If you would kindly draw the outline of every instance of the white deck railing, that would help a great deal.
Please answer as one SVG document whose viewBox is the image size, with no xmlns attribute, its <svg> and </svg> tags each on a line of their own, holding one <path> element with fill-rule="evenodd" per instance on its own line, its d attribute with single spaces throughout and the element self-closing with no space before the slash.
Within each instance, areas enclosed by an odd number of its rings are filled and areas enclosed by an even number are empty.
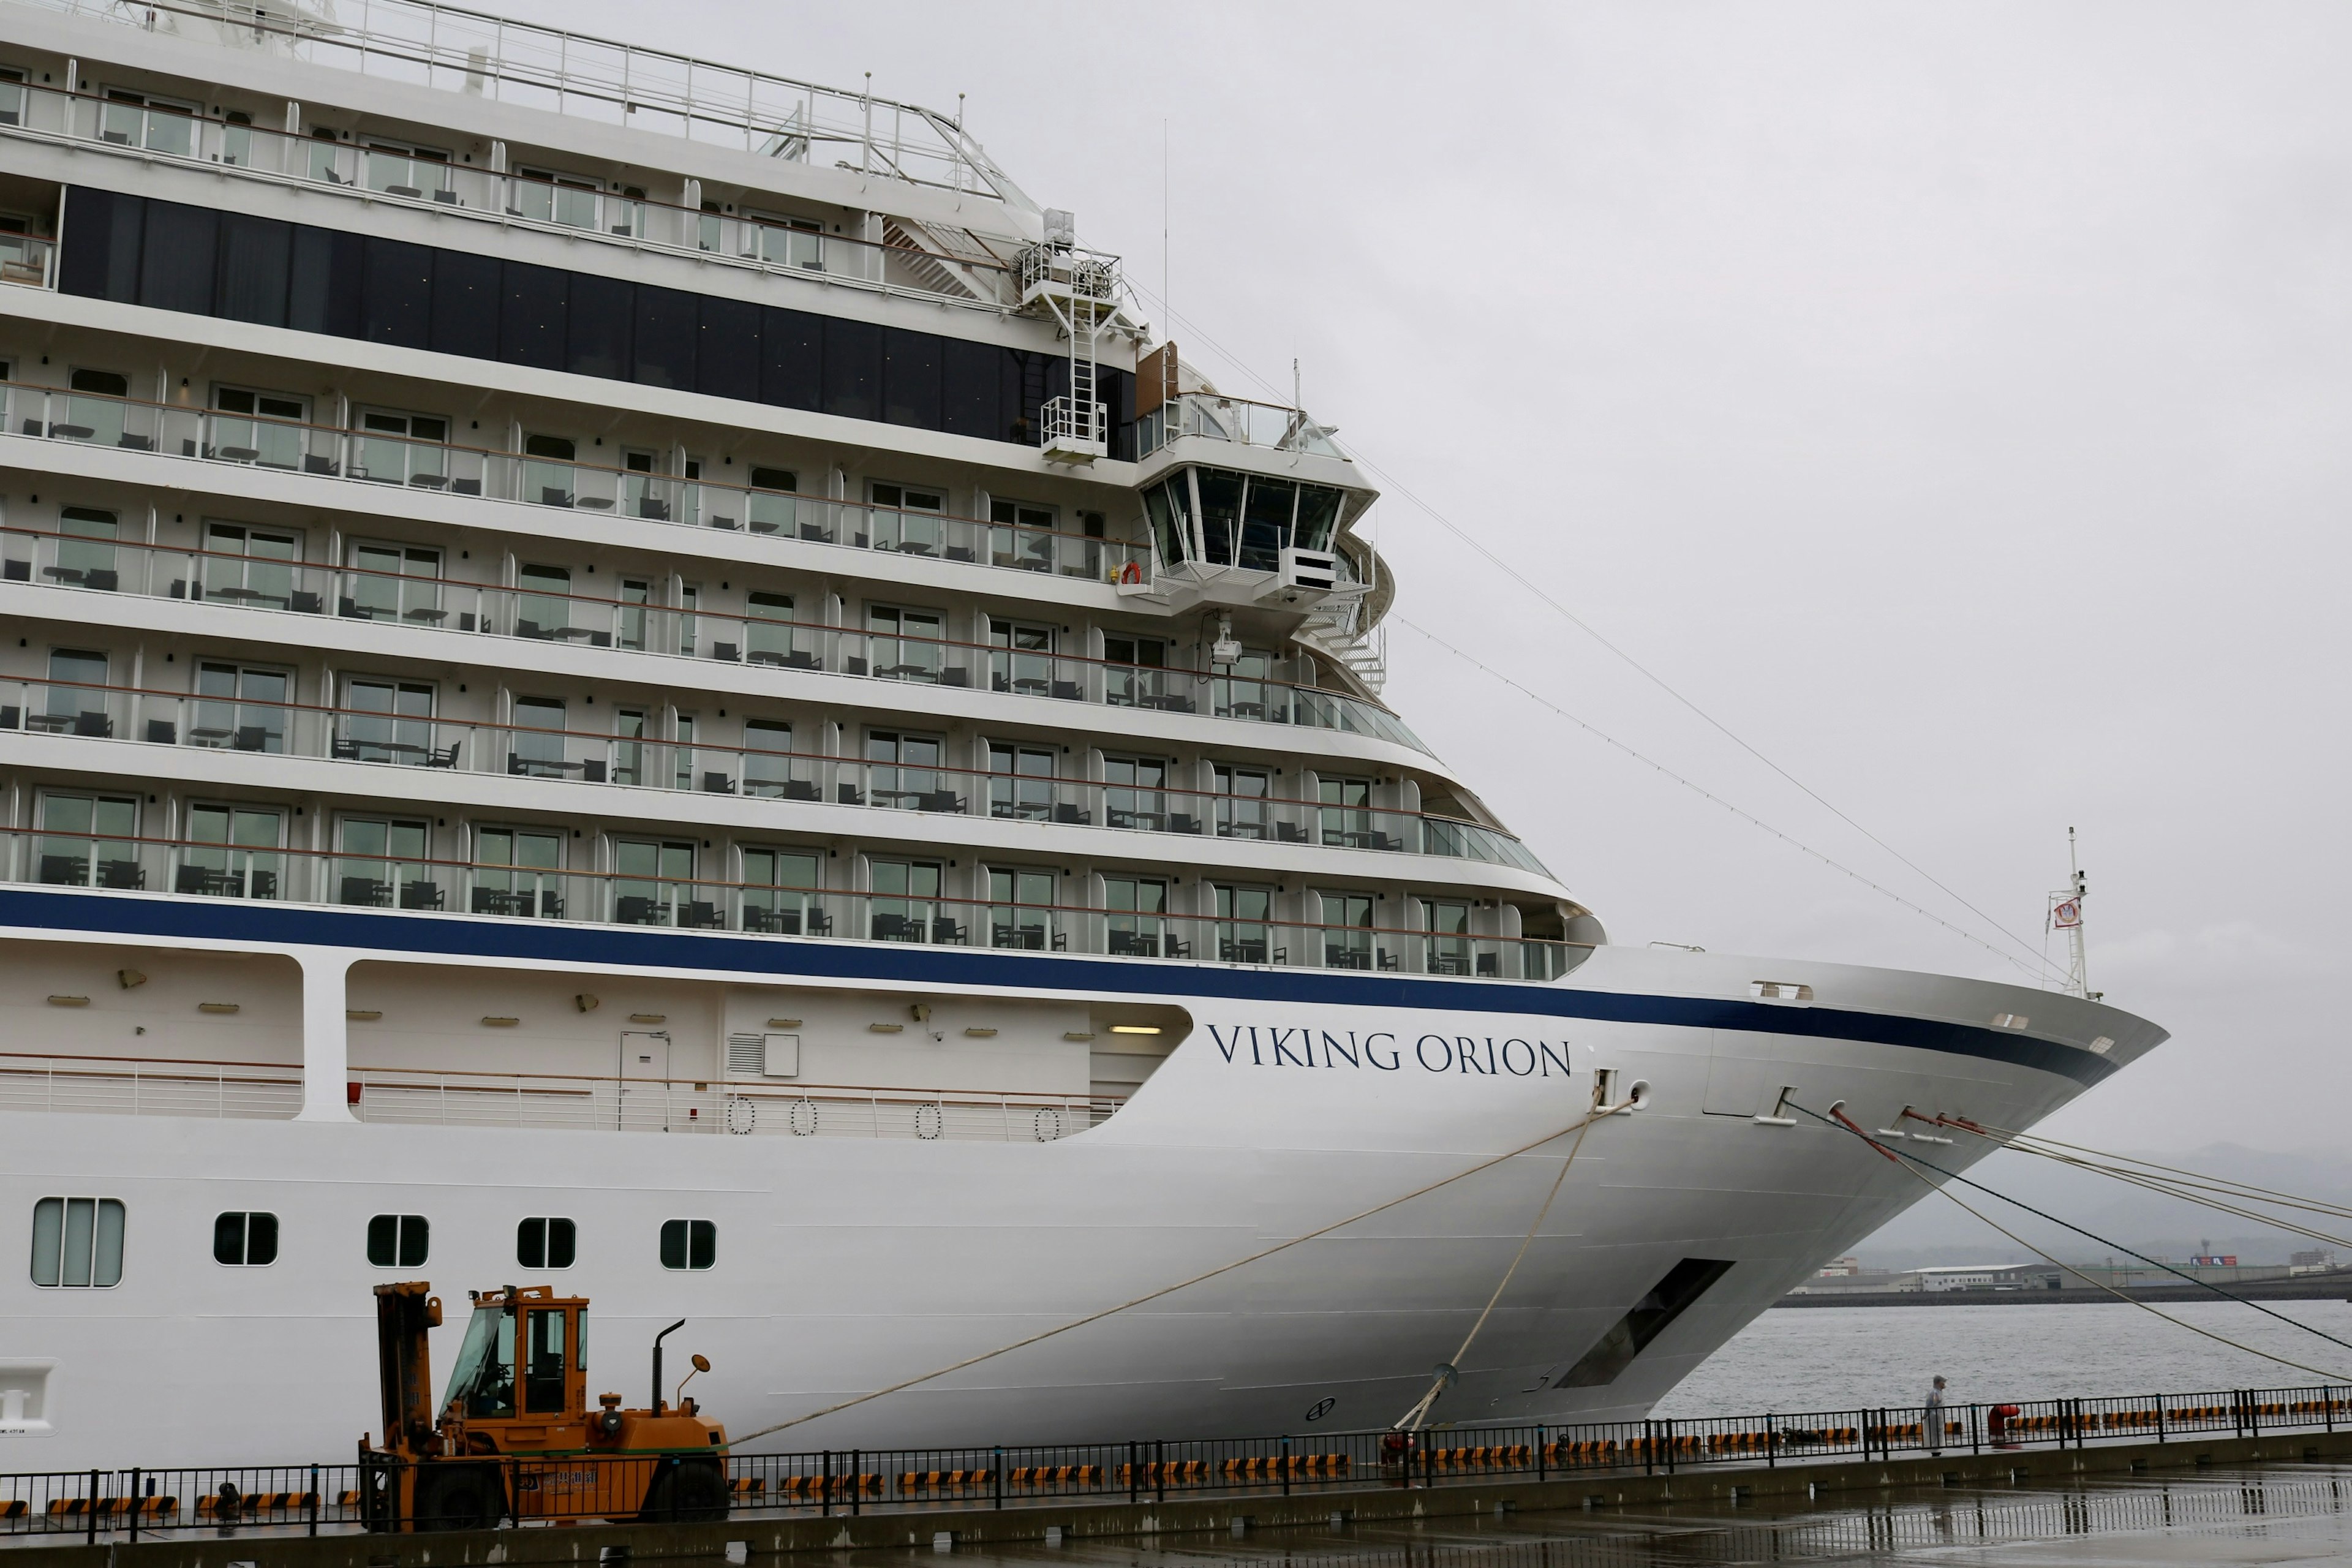
<svg viewBox="0 0 2352 1568">
<path fill-rule="evenodd" d="M 784 1082 L 673 1079 L 360 1067 L 348 1071 L 349 1102 L 354 1117 L 367 1122 L 581 1131 L 1049 1142 L 1107 1120 L 1124 1101 L 1117 1097 L 921 1090 L 855 1086 L 796 1087 Z M 267 1120 L 290 1120 L 303 1106 L 302 1074 L 298 1066 L 245 1061 L 0 1053 L 0 1111 Z"/>
</svg>

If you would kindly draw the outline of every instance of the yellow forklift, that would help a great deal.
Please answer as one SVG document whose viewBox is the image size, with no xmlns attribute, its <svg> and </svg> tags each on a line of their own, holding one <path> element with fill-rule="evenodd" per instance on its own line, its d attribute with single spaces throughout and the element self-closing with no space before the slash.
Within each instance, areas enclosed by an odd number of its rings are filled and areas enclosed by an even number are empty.
<svg viewBox="0 0 2352 1568">
<path fill-rule="evenodd" d="M 725 1429 L 701 1415 L 683 1386 L 709 1364 L 699 1353 L 671 1402 L 662 1399 L 662 1340 L 684 1323 L 674 1323 L 654 1342 L 652 1407 L 623 1410 L 619 1394 L 602 1394 L 593 1411 L 586 1405 L 583 1336 L 589 1301 L 534 1286 L 471 1293 L 473 1314 L 443 1402 L 434 1406 L 426 1331 L 442 1322 L 442 1304 L 424 1281 L 375 1286 L 383 1432 L 380 1449 L 360 1439 L 362 1515 L 371 1531 L 412 1531 L 495 1528 L 502 1520 L 716 1522 L 729 1516 Z"/>
</svg>

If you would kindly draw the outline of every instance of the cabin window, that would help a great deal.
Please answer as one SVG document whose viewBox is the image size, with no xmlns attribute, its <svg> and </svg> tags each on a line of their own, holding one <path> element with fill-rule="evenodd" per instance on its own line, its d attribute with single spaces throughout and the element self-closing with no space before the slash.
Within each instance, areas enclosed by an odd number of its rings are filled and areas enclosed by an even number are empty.
<svg viewBox="0 0 2352 1568">
<path fill-rule="evenodd" d="M 990 775 L 990 815 L 995 818 L 1043 822 L 1054 817 L 1056 802 L 1056 757 L 1051 748 L 992 742 L 988 747 Z"/>
<path fill-rule="evenodd" d="M 1051 869 L 992 867 L 987 872 L 991 946 L 997 948 L 1059 951 L 1065 944 L 1065 935 L 1055 928 L 1056 876 Z"/>
<path fill-rule="evenodd" d="M 1153 957 L 1187 955 L 1164 928 L 1168 906 L 1168 883 L 1160 879 L 1107 877 L 1105 882 L 1107 951 L 1113 955 Z"/>
<path fill-rule="evenodd" d="M 660 1229 L 659 1258 L 662 1268 L 676 1270 L 706 1270 L 714 1267 L 716 1257 L 716 1222 L 699 1219 L 674 1219 L 664 1222 Z"/>
<path fill-rule="evenodd" d="M 189 843 L 183 850 L 173 883 L 175 892 L 205 896 L 274 900 L 279 897 L 285 859 L 281 850 L 285 817 L 280 810 L 236 805 L 199 804 L 189 807 L 186 833 Z"/>
<path fill-rule="evenodd" d="M 291 470 L 302 466 L 310 409 L 309 400 L 298 395 L 217 385 L 214 392 L 215 413 L 209 422 L 205 457 Z"/>
<path fill-rule="evenodd" d="M 139 803 L 135 796 L 46 793 L 40 799 L 41 837 L 38 840 L 38 880 L 46 884 L 131 889 L 142 889 L 146 882 L 137 838 Z"/>
<path fill-rule="evenodd" d="M 574 1264 L 576 1254 L 576 1227 L 573 1219 L 558 1217 L 532 1217 L 520 1220 L 518 1230 L 518 1264 L 529 1269 L 567 1269 Z"/>
<path fill-rule="evenodd" d="M 302 554 L 301 536 L 295 531 L 218 521 L 207 522 L 200 581 L 203 597 L 248 607 L 295 608 L 296 575 Z M 314 595 L 304 602 L 310 611 L 320 607 Z"/>
<path fill-rule="evenodd" d="M 742 850 L 742 929 L 772 934 L 820 936 L 832 934 L 833 922 L 821 900 L 824 851 L 756 847 Z"/>
<path fill-rule="evenodd" d="M 963 800 L 954 795 L 941 771 L 945 743 L 940 738 L 870 730 L 866 737 L 867 786 L 870 804 L 886 808 L 957 813 L 963 809 Z"/>
<path fill-rule="evenodd" d="M 1359 970 L 1373 968 L 1372 896 L 1364 893 L 1326 891 L 1319 895 L 1322 921 L 1323 963 L 1326 967 Z"/>
<path fill-rule="evenodd" d="M 370 1265 L 379 1268 L 416 1268 L 425 1264 L 429 1251 L 429 1222 L 424 1215 L 386 1214 L 373 1216 L 367 1228 L 367 1255 Z"/>
<path fill-rule="evenodd" d="M 275 1263 L 278 1250 L 278 1222 L 276 1215 L 263 1212 L 229 1212 L 217 1215 L 215 1226 L 213 1253 L 217 1264 L 234 1267 L 266 1267 Z"/>
<path fill-rule="evenodd" d="M 477 830 L 469 902 L 470 911 L 528 918 L 562 919 L 565 902 L 561 871 L 563 840 L 558 832 L 520 828 L 487 827 Z"/>
<path fill-rule="evenodd" d="M 1217 795 L 1214 801 L 1216 830 L 1218 837 L 1263 840 L 1268 837 L 1268 802 L 1272 795 L 1272 774 L 1265 769 L 1219 763 L 1213 765 Z"/>
<path fill-rule="evenodd" d="M 122 1271 L 125 1207 L 118 1199 L 52 1196 L 40 1199 L 35 1206 L 30 1271 L 34 1285 L 47 1288 L 111 1288 L 120 1284 Z"/>
</svg>

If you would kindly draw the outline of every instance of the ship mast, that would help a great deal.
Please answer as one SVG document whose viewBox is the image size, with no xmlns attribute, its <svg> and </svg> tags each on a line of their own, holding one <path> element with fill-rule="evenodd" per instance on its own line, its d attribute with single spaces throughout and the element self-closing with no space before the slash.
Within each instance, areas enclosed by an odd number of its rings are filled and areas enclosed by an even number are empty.
<svg viewBox="0 0 2352 1568">
<path fill-rule="evenodd" d="M 2087 879 L 2078 862 L 2075 828 L 2068 827 L 2070 869 L 2068 885 L 2051 893 L 2047 929 L 2066 932 L 2070 945 L 2070 963 L 2063 988 L 2066 994 L 2095 1000 L 2101 995 L 2088 988 L 2084 906 L 2087 890 Z"/>
</svg>

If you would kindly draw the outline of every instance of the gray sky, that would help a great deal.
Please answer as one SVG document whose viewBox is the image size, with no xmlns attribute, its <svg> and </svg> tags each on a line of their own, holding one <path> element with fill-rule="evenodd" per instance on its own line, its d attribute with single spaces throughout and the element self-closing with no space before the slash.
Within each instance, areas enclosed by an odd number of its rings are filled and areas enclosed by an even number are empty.
<svg viewBox="0 0 2352 1568">
<path fill-rule="evenodd" d="M 2332 5 L 1559 4 L 1514 7 L 1330 5 L 759 6 L 675 0 L 662 7 L 515 0 L 513 13 L 838 84 L 953 108 L 1016 180 L 1159 292 L 1165 127 L 1173 338 L 1228 391 L 1263 395 L 1301 361 L 1307 405 L 1390 479 L 1376 534 L 1402 580 L 1398 612 L 1811 846 L 1974 930 L 1971 917 L 1459 545 L 1402 488 L 1475 536 L 1716 718 L 2035 946 L 2074 823 L 2092 877 L 2093 983 L 2178 1037 L 2048 1129 L 2132 1149 L 2336 1142 L 2348 1074 L 2325 984 L 2347 942 L 2345 792 L 2347 263 L 2352 260 L 2352 11 Z M 1635 764 L 1398 626 L 1390 698 L 1624 941 L 2014 975 L 1996 959 Z"/>
</svg>

